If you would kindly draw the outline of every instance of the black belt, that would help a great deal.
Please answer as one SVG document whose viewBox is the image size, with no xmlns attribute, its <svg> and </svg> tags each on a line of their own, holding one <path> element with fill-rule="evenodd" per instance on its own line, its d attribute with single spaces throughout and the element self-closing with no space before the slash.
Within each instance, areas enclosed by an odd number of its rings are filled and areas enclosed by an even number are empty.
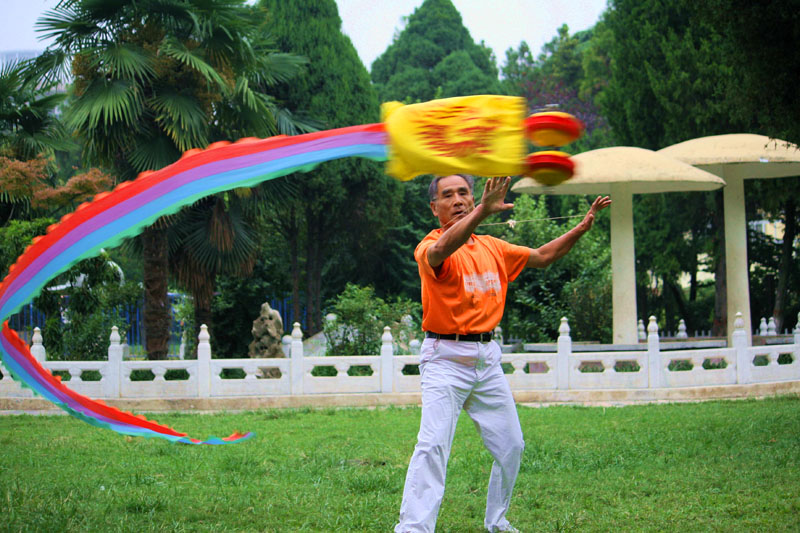
<svg viewBox="0 0 800 533">
<path fill-rule="evenodd" d="M 482 333 L 478 334 L 441 334 L 426 331 L 425 334 L 426 338 L 461 341 L 468 342 L 490 342 L 493 336 L 493 332 Z"/>
</svg>

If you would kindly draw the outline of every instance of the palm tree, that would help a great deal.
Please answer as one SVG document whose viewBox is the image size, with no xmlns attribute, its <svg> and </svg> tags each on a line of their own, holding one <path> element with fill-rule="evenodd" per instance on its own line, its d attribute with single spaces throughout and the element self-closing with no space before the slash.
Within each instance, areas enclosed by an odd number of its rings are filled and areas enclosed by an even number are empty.
<svg viewBox="0 0 800 533">
<path fill-rule="evenodd" d="M 265 15 L 261 9 L 248 7 L 240 0 L 62 0 L 55 9 L 44 15 L 37 24 L 46 37 L 54 39 L 54 44 L 33 62 L 28 70 L 42 79 L 54 79 L 70 69 L 74 78 L 74 98 L 66 114 L 67 125 L 75 129 L 83 142 L 85 159 L 113 170 L 117 180 L 129 180 L 142 171 L 161 168 L 177 160 L 183 151 L 225 138 L 244 136 L 270 136 L 281 130 L 290 134 L 295 126 L 290 117 L 265 91 L 270 85 L 291 79 L 306 61 L 301 57 L 275 52 L 260 27 Z M 162 219 L 142 233 L 145 292 L 145 318 L 146 346 L 150 359 L 166 358 L 170 319 L 167 297 L 169 221 Z"/>
<path fill-rule="evenodd" d="M 64 100 L 64 95 L 54 93 L 50 85 L 38 86 L 23 76 L 23 64 L 14 61 L 0 65 L 0 225 L 14 218 L 28 218 L 35 215 L 31 203 L 35 192 L 47 186 L 55 151 L 68 149 L 71 145 L 64 127 L 56 116 L 56 108 Z"/>
<path fill-rule="evenodd" d="M 5 156 L 22 161 L 28 161 L 39 157 L 50 158 L 56 150 L 67 150 L 72 146 L 65 129 L 56 116 L 56 109 L 63 101 L 66 95 L 57 93 L 54 84 L 38 85 L 24 76 L 24 64 L 19 62 L 8 62 L 0 66 L 0 148 Z"/>
</svg>

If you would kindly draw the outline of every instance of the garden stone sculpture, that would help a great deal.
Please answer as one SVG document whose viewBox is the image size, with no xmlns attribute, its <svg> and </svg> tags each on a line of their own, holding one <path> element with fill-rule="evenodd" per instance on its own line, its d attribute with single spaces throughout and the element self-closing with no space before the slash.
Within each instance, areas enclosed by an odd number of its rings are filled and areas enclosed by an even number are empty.
<svg viewBox="0 0 800 533">
<path fill-rule="evenodd" d="M 280 314 L 265 302 L 261 307 L 260 314 L 253 323 L 252 329 L 253 341 L 249 344 L 248 355 L 252 358 L 282 358 L 286 357 L 282 349 L 282 344 L 283 326 Z M 269 373 L 278 369 L 262 369 L 263 373 Z"/>
</svg>

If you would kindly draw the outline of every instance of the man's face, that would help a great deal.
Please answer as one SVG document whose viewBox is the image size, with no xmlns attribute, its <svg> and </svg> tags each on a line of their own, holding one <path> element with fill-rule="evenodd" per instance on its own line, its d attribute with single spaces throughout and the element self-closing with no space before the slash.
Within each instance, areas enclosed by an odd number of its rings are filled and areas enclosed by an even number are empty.
<svg viewBox="0 0 800 533">
<path fill-rule="evenodd" d="M 451 224 L 471 212 L 474 208 L 474 198 L 466 180 L 460 176 L 456 175 L 452 175 L 443 178 L 438 181 L 438 190 L 436 200 L 429 202 L 433 213 L 439 220 L 440 224 L 443 228 Z"/>
</svg>

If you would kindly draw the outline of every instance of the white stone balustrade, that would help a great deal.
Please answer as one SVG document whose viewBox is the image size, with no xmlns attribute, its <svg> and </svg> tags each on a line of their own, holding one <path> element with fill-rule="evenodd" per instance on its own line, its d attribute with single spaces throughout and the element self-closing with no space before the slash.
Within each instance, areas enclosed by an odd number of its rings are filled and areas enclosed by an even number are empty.
<svg viewBox="0 0 800 533">
<path fill-rule="evenodd" d="M 99 398 L 220 398 L 372 393 L 377 394 L 420 392 L 420 375 L 404 372 L 404 368 L 419 366 L 419 355 L 394 355 L 392 331 L 385 326 L 379 355 L 312 357 L 304 355 L 301 325 L 295 322 L 291 336 L 287 336 L 289 358 L 271 358 L 212 359 L 209 331 L 205 325 L 201 326 L 196 360 L 126 361 L 118 329 L 112 327 L 107 361 L 47 361 L 40 330 L 34 330 L 32 352 L 45 368 L 61 375 L 69 387 L 82 394 Z M 512 391 L 576 391 L 661 389 L 775 382 L 800 380 L 800 325 L 787 343 L 749 346 L 742 316 L 737 314 L 731 347 L 677 350 L 664 350 L 659 337 L 659 329 L 654 316 L 649 319 L 646 344 L 628 345 L 624 351 L 574 351 L 567 318 L 561 318 L 558 339 L 553 351 L 532 353 L 504 353 L 501 358 Z M 0 398 L 31 397 L 31 393 L 12 381 L 6 369 L 0 366 Z"/>
</svg>

